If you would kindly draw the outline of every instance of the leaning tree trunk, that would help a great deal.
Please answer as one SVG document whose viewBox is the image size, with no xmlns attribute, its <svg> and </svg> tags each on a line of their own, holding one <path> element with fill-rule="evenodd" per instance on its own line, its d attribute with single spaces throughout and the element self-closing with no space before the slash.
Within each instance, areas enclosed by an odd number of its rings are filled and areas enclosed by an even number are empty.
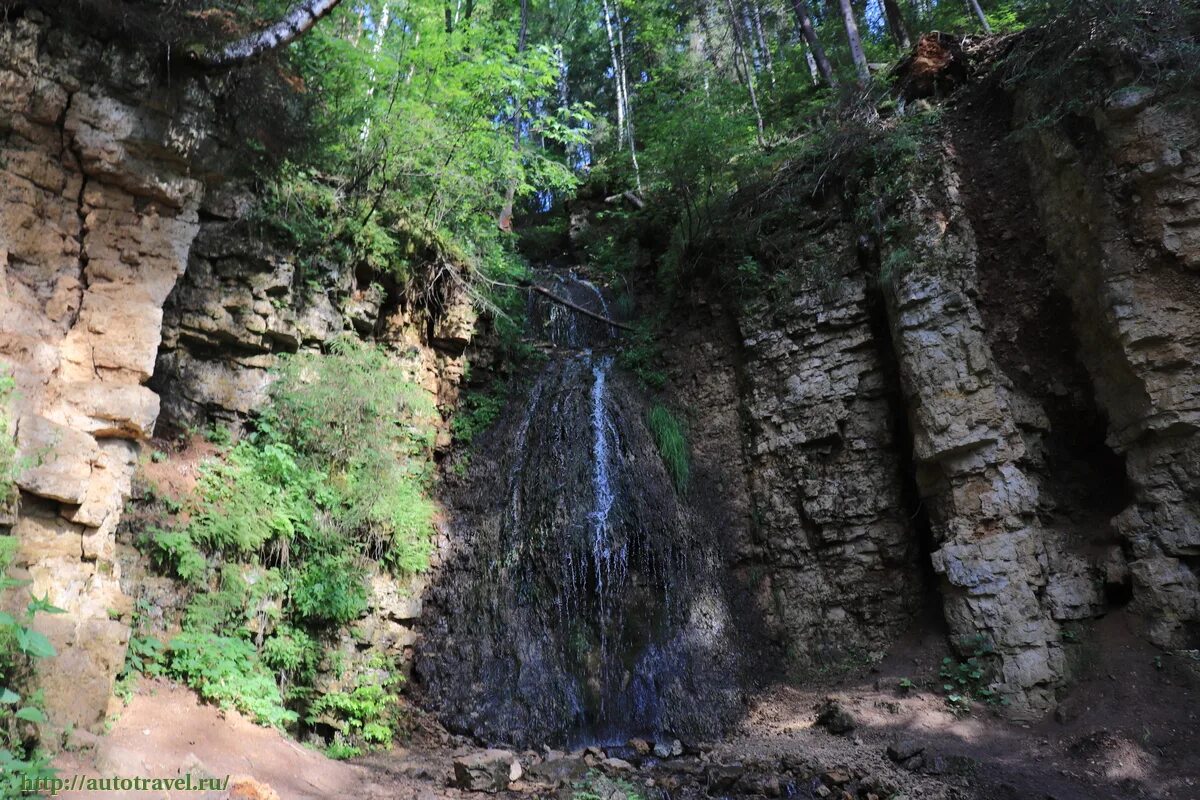
<svg viewBox="0 0 1200 800">
<path fill-rule="evenodd" d="M 803 37 L 823 78 L 830 87 L 836 88 L 837 82 L 830 62 L 816 34 L 806 0 L 792 0 L 792 5 Z"/>
<path fill-rule="evenodd" d="M 984 12 L 979 4 L 978 0 L 966 0 L 968 10 L 977 17 L 985 34 L 991 34 L 992 30 Z"/>
<path fill-rule="evenodd" d="M 912 49 L 911 38 L 906 25 L 901 8 L 896 0 L 881 0 L 885 14 L 888 27 L 900 48 L 904 50 Z"/>
<path fill-rule="evenodd" d="M 850 0 L 839 0 L 852 58 L 854 62 L 860 83 L 864 85 L 870 81 L 870 73 L 859 33 L 854 11 Z"/>
<path fill-rule="evenodd" d="M 270 51 L 286 45 L 297 39 L 308 31 L 321 19 L 334 10 L 341 0 L 306 0 L 293 8 L 280 20 L 266 29 L 249 35 L 225 46 L 214 52 L 200 47 L 192 47 L 189 52 L 194 60 L 205 67 L 214 68 L 224 68 L 248 61 Z"/>
</svg>

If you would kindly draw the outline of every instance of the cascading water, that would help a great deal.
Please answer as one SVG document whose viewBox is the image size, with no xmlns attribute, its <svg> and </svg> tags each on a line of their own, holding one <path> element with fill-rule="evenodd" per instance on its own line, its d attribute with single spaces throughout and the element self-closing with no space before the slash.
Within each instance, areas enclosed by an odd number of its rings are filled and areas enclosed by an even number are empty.
<svg viewBox="0 0 1200 800">
<path fill-rule="evenodd" d="M 669 479 L 644 422 L 646 414 L 639 392 L 614 366 L 615 327 L 535 295 L 529 311 L 535 331 L 554 348 L 522 399 L 512 402 L 504 419 L 478 443 L 464 489 L 454 500 L 457 552 L 430 593 L 429 626 L 417 663 L 427 700 L 447 725 L 492 743 L 521 745 L 625 742 L 631 736 L 710 736 L 723 726 L 737 706 L 738 665 L 730 642 L 727 604 L 714 567 L 714 533 L 693 516 Z M 599 288 L 573 274 L 541 276 L 549 291 L 609 319 L 608 304 Z"/>
</svg>

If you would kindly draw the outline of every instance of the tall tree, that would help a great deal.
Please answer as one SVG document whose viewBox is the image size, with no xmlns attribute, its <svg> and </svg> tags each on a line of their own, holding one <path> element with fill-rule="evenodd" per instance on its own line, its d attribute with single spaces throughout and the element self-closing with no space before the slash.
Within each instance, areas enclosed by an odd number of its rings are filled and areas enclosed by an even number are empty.
<svg viewBox="0 0 1200 800">
<path fill-rule="evenodd" d="M 619 9 L 619 0 L 602 0 L 602 8 L 604 15 L 604 24 L 609 46 L 616 100 L 618 139 L 618 149 L 623 149 L 625 143 L 628 142 L 635 175 L 635 182 L 640 190 L 641 184 L 636 145 L 633 132 L 632 113 L 629 94 L 624 42 L 624 36 Z"/>
<path fill-rule="evenodd" d="M 991 34 L 992 30 L 984 12 L 979 4 L 978 0 L 966 0 L 968 11 L 976 16 L 980 23 L 983 30 L 986 34 Z"/>
<path fill-rule="evenodd" d="M 748 5 L 757 43 L 762 57 L 763 65 L 769 74 L 772 85 L 775 85 L 775 75 L 773 59 L 770 44 L 765 35 L 761 9 L 758 0 L 746 0 Z"/>
<path fill-rule="evenodd" d="M 837 81 L 830 62 L 817 36 L 808 7 L 806 0 L 792 0 L 792 6 L 803 37 L 815 62 L 817 67 L 827 84 L 836 89 Z"/>
<path fill-rule="evenodd" d="M 850 51 L 860 83 L 864 85 L 870 81 L 870 73 L 858 28 L 854 10 L 850 0 L 839 0 Z"/>
<path fill-rule="evenodd" d="M 513 207 L 516 190 L 516 182 L 515 178 L 509 181 L 498 223 L 502 230 L 511 230 L 512 224 Z M 518 58 L 525 52 L 528 35 L 528 0 L 520 0 L 520 17 L 517 48 Z M 514 97 L 513 144 L 514 152 L 519 153 L 520 147 L 524 98 L 519 96 Z M 448 23 L 451 18 L 447 16 Z"/>
<path fill-rule="evenodd" d="M 747 89 L 756 121 L 758 144 L 765 147 L 764 128 L 764 122 L 759 104 L 755 87 L 753 71 L 750 64 L 743 36 L 736 11 L 731 0 L 726 0 L 730 26 L 734 41 L 735 51 L 735 66 L 741 65 L 740 75 Z"/>
<path fill-rule="evenodd" d="M 896 0 L 881 0 L 888 27 L 898 46 L 904 50 L 908 50 L 912 47 L 911 39 L 901 8 Z"/>
</svg>

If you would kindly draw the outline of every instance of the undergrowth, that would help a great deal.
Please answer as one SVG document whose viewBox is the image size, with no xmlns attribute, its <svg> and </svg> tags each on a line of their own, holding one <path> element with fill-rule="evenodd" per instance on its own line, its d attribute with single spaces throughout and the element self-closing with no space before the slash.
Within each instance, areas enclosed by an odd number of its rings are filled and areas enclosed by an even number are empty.
<svg viewBox="0 0 1200 800">
<path fill-rule="evenodd" d="M 247 437 L 222 447 L 220 456 L 202 465 L 195 493 L 181 504 L 175 525 L 148 529 L 139 542 L 157 565 L 191 586 L 193 594 L 179 622 L 182 630 L 163 645 L 135 629 L 123 680 L 140 673 L 173 677 L 195 688 L 206 700 L 239 710 L 266 725 L 292 727 L 321 715 L 350 715 L 336 744 L 341 750 L 389 743 L 395 714 L 371 723 L 353 717 L 370 688 L 341 699 L 317 689 L 318 676 L 336 657 L 338 634 L 365 614 L 370 604 L 370 574 L 378 568 L 402 577 L 428 568 L 435 509 L 429 495 L 434 408 L 423 391 L 410 381 L 401 365 L 377 347 L 348 338 L 337 340 L 326 354 L 305 353 L 281 357 L 268 402 Z M 399 679 L 372 668 L 372 686 L 395 689 Z"/>
<path fill-rule="evenodd" d="M 32 597 L 18 617 L 0 610 L 0 796 L 13 797 L 22 795 L 22 783 L 52 778 L 56 773 L 50 766 L 50 758 L 39 746 L 39 726 L 47 721 L 43 708 L 42 691 L 30 689 L 38 663 L 54 656 L 55 650 L 50 641 L 33 627 L 36 615 L 64 613 L 42 598 Z M 19 543 L 15 537 L 0 535 L 0 598 L 7 599 L 10 593 L 27 585 L 27 581 L 18 580 L 8 575 Z"/>
</svg>

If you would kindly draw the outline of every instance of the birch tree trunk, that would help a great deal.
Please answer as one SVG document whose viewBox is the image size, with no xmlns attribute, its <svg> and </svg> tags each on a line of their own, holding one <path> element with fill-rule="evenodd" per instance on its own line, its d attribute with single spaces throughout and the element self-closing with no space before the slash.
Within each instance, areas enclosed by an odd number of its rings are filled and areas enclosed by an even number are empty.
<svg viewBox="0 0 1200 800">
<path fill-rule="evenodd" d="M 625 133 L 625 109 L 624 84 L 621 78 L 622 66 L 618 56 L 615 37 L 611 20 L 611 12 L 608 0 L 603 0 L 602 6 L 604 14 L 604 21 L 610 53 L 610 58 L 613 71 L 613 78 L 616 95 L 616 103 L 618 138 L 618 149 L 623 149 Z"/>
<path fill-rule="evenodd" d="M 977 17 L 985 34 L 991 34 L 992 30 L 984 12 L 979 4 L 978 0 L 966 0 L 968 11 Z"/>
<path fill-rule="evenodd" d="M 382 8 L 379 23 L 375 32 L 375 39 L 372 49 L 372 54 L 375 59 L 380 55 L 390 20 L 390 3 L 385 3 Z M 373 62 L 369 72 L 367 94 L 368 99 L 373 98 L 377 75 Z M 360 131 L 360 139 L 365 142 L 369 137 L 372 121 L 371 117 L 367 116 Z"/>
<path fill-rule="evenodd" d="M 190 52 L 193 59 L 202 66 L 210 68 L 226 68 L 248 61 L 290 43 L 306 33 L 321 19 L 334 10 L 342 0 L 306 0 L 289 10 L 282 19 L 264 30 L 256 32 L 225 46 L 214 52 L 199 48 L 191 48 Z"/>
<path fill-rule="evenodd" d="M 870 81 L 870 73 L 859 33 L 854 11 L 850 0 L 839 0 L 850 51 L 854 62 L 860 83 L 864 85 Z"/>
<path fill-rule="evenodd" d="M 628 74 L 625 43 L 620 7 L 620 0 L 613 0 L 615 15 L 614 20 L 617 37 L 618 54 L 621 67 L 620 73 L 625 103 L 625 117 L 626 131 L 637 190 L 641 192 L 640 170 L 637 154 L 636 140 L 634 132 L 633 113 L 631 97 L 628 81 Z"/>
<path fill-rule="evenodd" d="M 764 27 L 762 23 L 762 15 L 758 0 L 746 0 L 751 12 L 751 16 L 759 48 L 762 55 L 763 64 L 769 75 L 773 86 L 775 82 L 775 76 L 771 49 L 764 33 Z"/>
<path fill-rule="evenodd" d="M 817 36 L 807 4 L 805 0 L 792 0 L 792 6 L 803 36 L 816 65 L 827 84 L 831 87 L 836 88 L 837 82 L 830 63 Z"/>
<path fill-rule="evenodd" d="M 810 48 L 805 47 L 804 53 L 809 69 L 812 83 L 817 86 L 821 80 L 816 59 L 814 57 Z"/>
<path fill-rule="evenodd" d="M 881 0 L 888 27 L 899 47 L 904 50 L 908 50 L 912 48 L 911 38 L 900 7 L 897 0 Z"/>
</svg>

